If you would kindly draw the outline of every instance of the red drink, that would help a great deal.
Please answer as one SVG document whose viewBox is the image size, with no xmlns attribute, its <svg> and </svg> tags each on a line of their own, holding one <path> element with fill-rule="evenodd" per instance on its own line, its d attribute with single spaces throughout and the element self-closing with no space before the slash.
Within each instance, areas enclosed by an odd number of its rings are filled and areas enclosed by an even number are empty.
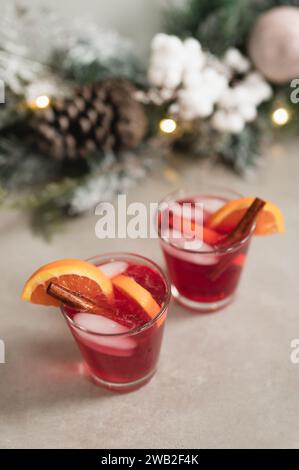
<svg viewBox="0 0 299 470">
<path fill-rule="evenodd" d="M 186 249 L 184 238 L 178 239 L 161 235 L 160 240 L 172 284 L 172 293 L 179 302 L 192 309 L 204 312 L 214 311 L 224 307 L 231 301 L 239 281 L 251 237 L 251 234 L 238 243 L 224 249 L 220 248 L 222 240 L 228 235 L 229 231 L 223 230 L 219 232 L 209 230 L 209 217 L 230 199 L 236 199 L 241 196 L 234 194 L 228 195 L 223 191 L 218 195 L 205 194 L 188 197 L 181 193 L 171 195 L 164 201 L 168 202 L 175 201 L 181 206 L 185 203 L 191 205 L 190 218 L 195 223 L 193 206 L 197 203 L 202 203 L 203 210 L 200 215 L 200 220 L 195 220 L 202 225 L 202 247 L 194 249 L 191 241 Z M 172 221 L 170 216 L 170 226 Z"/>
<path fill-rule="evenodd" d="M 134 298 L 114 285 L 114 297 L 109 311 L 105 312 L 105 316 L 82 312 L 66 307 L 63 312 L 73 335 L 82 353 L 87 371 L 96 382 L 116 391 L 128 391 L 136 389 L 146 383 L 155 372 L 159 355 L 165 321 L 169 302 L 170 290 L 166 279 L 159 267 L 145 258 L 135 255 L 116 255 L 99 256 L 88 261 L 98 266 L 112 279 L 120 274 L 133 279 L 149 293 L 161 309 L 154 317 L 149 315 Z"/>
</svg>

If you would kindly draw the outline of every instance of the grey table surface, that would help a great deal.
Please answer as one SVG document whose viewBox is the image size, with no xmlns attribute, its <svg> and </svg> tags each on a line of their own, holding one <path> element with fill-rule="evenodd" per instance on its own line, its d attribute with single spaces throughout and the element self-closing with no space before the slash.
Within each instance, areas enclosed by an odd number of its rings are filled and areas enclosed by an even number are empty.
<svg viewBox="0 0 299 470">
<path fill-rule="evenodd" d="M 195 162 L 179 167 L 177 173 L 158 171 L 128 193 L 129 200 L 153 202 L 176 187 L 198 188 L 199 181 L 222 184 L 247 194 L 257 195 L 277 202 L 286 216 L 286 235 L 254 239 L 235 303 L 221 312 L 209 315 L 192 315 L 176 304 L 171 305 L 165 333 L 159 369 L 151 383 L 136 392 L 124 395 L 111 394 L 96 387 L 77 373 L 80 356 L 59 312 L 20 302 L 20 292 L 25 279 L 38 266 L 50 260 L 65 257 L 85 258 L 98 253 L 110 251 L 132 251 L 141 253 L 163 264 L 157 240 L 98 240 L 95 235 L 96 216 L 92 214 L 68 224 L 64 233 L 57 235 L 50 244 L 32 235 L 24 217 L 18 213 L 0 212 L 1 291 L 0 335 L 6 346 L 6 363 L 0 365 L 0 448 L 127 448 L 144 447 L 161 448 L 299 447 L 299 366 L 290 362 L 290 342 L 299 336 L 298 303 L 298 233 L 299 167 L 298 142 L 293 141 L 283 146 L 277 145 L 266 151 L 265 163 L 254 176 L 244 181 L 219 165 Z"/>
</svg>

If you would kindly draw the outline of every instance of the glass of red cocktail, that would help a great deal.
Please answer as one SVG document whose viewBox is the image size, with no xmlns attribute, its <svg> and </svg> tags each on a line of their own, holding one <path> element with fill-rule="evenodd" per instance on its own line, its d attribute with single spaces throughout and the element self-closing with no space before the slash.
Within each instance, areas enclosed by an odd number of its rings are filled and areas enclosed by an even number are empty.
<svg viewBox="0 0 299 470">
<path fill-rule="evenodd" d="M 156 371 L 160 350 L 164 326 L 170 299 L 170 287 L 167 279 L 159 267 L 154 263 L 144 257 L 135 254 L 118 253 L 95 256 L 87 261 L 95 265 L 113 281 L 113 300 L 109 309 L 105 311 L 104 315 L 96 315 L 89 312 L 80 311 L 63 305 L 62 311 L 73 336 L 83 356 L 85 369 L 94 382 L 114 391 L 125 392 L 137 389 L 149 381 Z"/>
<path fill-rule="evenodd" d="M 159 216 L 159 228 L 161 224 L 161 217 L 167 213 L 170 231 L 166 233 L 159 229 L 160 244 L 163 252 L 171 281 L 172 294 L 177 301 L 190 309 L 200 312 L 209 312 L 218 310 L 229 304 L 232 300 L 240 279 L 254 227 L 239 241 L 230 245 L 221 246 L 220 241 L 228 235 L 231 229 L 230 225 L 224 226 L 218 231 L 209 227 L 209 221 L 212 215 L 230 200 L 241 198 L 240 194 L 220 187 L 200 185 L 200 191 L 190 191 L 180 190 L 170 194 L 160 203 Z M 185 233 L 180 237 L 178 233 L 178 227 L 173 224 L 175 218 L 181 220 L 189 217 L 191 224 L 201 226 L 201 238 L 199 246 L 198 239 L 186 242 Z M 186 205 L 187 209 L 184 216 L 177 210 Z M 194 211 L 196 206 L 201 207 L 201 210 Z M 175 203 L 175 210 L 170 208 Z"/>
</svg>

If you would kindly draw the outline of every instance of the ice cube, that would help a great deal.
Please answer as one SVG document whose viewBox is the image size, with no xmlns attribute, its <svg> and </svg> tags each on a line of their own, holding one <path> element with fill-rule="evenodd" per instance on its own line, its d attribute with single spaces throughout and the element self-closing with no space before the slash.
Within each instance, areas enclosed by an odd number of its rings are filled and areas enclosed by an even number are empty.
<svg viewBox="0 0 299 470">
<path fill-rule="evenodd" d="M 222 199 L 220 199 L 212 197 L 201 197 L 198 201 L 203 203 L 203 209 L 205 213 L 211 214 L 215 212 L 221 208 L 225 203 L 226 202 Z"/>
<path fill-rule="evenodd" d="M 129 356 L 133 353 L 136 343 L 130 336 L 105 336 L 105 334 L 114 334 L 125 333 L 129 331 L 128 328 L 104 316 L 86 313 L 78 313 L 73 317 L 74 323 L 81 327 L 94 333 L 85 332 L 72 326 L 73 332 L 77 339 L 90 348 L 108 355 L 123 356 Z"/>
<path fill-rule="evenodd" d="M 179 224 L 177 228 L 181 228 L 181 219 L 191 220 L 195 222 L 200 225 L 203 221 L 203 207 L 200 200 L 198 201 L 194 201 L 194 203 L 188 202 L 176 203 L 170 205 L 170 210 L 174 216 L 177 224 Z"/>
<path fill-rule="evenodd" d="M 112 278 L 117 276 L 121 274 L 127 270 L 128 264 L 128 263 L 121 261 L 117 261 L 108 263 L 102 265 L 99 266 L 99 268 L 107 277 Z"/>
<path fill-rule="evenodd" d="M 200 240 L 195 240 L 186 242 L 182 237 L 178 239 L 173 238 L 166 240 L 161 240 L 162 249 L 166 251 L 169 255 L 177 258 L 184 261 L 198 265 L 211 265 L 218 264 L 219 260 L 218 256 L 214 252 L 213 247 L 204 242 Z M 195 245 L 200 242 L 200 249 Z M 197 251 L 199 253 L 195 253 L 190 250 Z"/>
<path fill-rule="evenodd" d="M 203 240 L 200 238 L 191 239 L 185 238 L 181 232 L 174 230 L 170 230 L 169 232 L 169 236 L 167 240 L 170 242 L 178 248 L 186 250 L 190 250 L 192 251 L 199 250 L 202 248 L 203 244 Z"/>
</svg>

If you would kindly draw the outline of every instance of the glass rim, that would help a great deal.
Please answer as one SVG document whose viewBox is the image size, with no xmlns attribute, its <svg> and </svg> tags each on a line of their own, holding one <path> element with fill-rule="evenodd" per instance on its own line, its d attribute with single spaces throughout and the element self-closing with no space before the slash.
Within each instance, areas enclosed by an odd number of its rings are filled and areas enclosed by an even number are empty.
<svg viewBox="0 0 299 470">
<path fill-rule="evenodd" d="M 91 262 L 95 264 L 93 261 L 100 258 L 107 259 L 131 257 L 138 258 L 145 261 L 154 267 L 155 270 L 159 272 L 166 286 L 167 291 L 166 293 L 166 297 L 160 310 L 156 315 L 147 322 L 142 325 L 135 327 L 124 332 L 118 333 L 98 333 L 83 327 L 77 324 L 67 313 L 63 304 L 60 305 L 61 312 L 68 323 L 75 328 L 83 332 L 102 337 L 114 337 L 129 336 L 137 334 L 149 328 L 155 324 L 162 316 L 167 309 L 169 305 L 171 298 L 171 292 L 170 283 L 168 278 L 158 264 L 142 255 L 130 252 L 108 252 L 110 253 L 100 254 L 86 259 L 86 261 Z M 80 310 L 81 313 L 87 313 L 85 312 Z"/>
<path fill-rule="evenodd" d="M 245 236 L 239 242 L 235 243 L 228 247 L 222 248 L 212 249 L 208 251 L 206 250 L 193 250 L 179 247 L 174 243 L 162 237 L 158 229 L 158 235 L 160 240 L 164 243 L 172 247 L 177 250 L 184 252 L 196 254 L 215 254 L 222 255 L 233 252 L 237 250 L 249 240 L 253 234 L 256 227 L 256 223 L 254 223 L 249 233 Z M 181 193 L 185 194 L 189 192 L 194 194 L 195 197 L 197 195 L 196 190 L 187 190 L 183 188 L 180 188 L 169 193 L 162 199 L 158 202 L 158 212 L 160 204 L 171 201 L 176 201 L 175 196 Z M 229 189 L 224 186 L 215 184 L 202 183 L 203 186 L 211 187 L 217 190 L 233 194 L 240 198 L 244 197 L 242 194 L 235 190 Z M 201 183 L 199 181 L 199 186 Z M 214 195 L 217 196 L 217 194 Z"/>
</svg>

